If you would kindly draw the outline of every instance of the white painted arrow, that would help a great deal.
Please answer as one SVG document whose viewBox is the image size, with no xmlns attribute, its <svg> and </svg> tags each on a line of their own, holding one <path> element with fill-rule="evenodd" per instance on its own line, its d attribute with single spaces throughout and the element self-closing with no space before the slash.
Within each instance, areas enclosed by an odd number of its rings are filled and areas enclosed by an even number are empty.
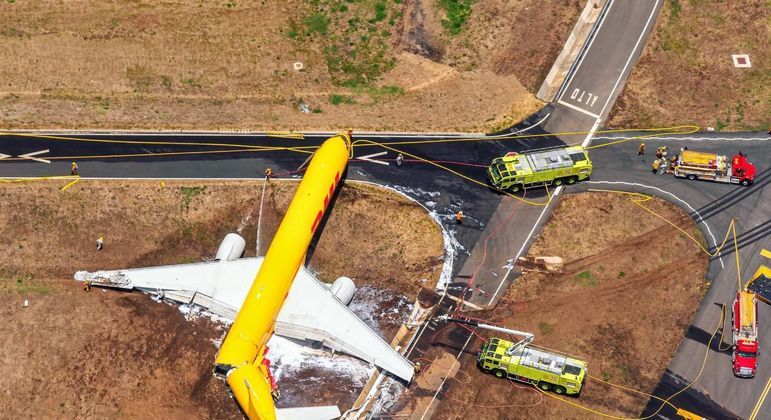
<svg viewBox="0 0 771 420">
<path fill-rule="evenodd" d="M 358 157 L 358 159 L 370 162 L 388 166 L 390 164 L 387 162 L 381 161 L 373 159 L 372 158 L 385 155 L 388 153 L 385 151 L 381 152 L 380 152 L 367 155 Z"/>
<path fill-rule="evenodd" d="M 47 149 L 46 149 L 44 150 L 38 151 L 20 155 L 18 157 L 32 160 L 44 163 L 50 164 L 51 162 L 52 161 L 40 158 L 32 157 L 34 156 L 47 153 L 51 150 Z"/>
<path fill-rule="evenodd" d="M 12 157 L 12 155 L 8 155 L 6 154 L 0 153 L 0 160 L 7 158 Z"/>
</svg>

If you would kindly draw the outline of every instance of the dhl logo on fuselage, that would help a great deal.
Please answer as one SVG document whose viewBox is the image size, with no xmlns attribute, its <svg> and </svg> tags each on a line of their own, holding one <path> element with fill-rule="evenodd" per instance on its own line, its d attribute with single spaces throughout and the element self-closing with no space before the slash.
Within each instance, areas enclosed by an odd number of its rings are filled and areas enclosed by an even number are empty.
<svg viewBox="0 0 771 420">
<path fill-rule="evenodd" d="M 314 233 L 318 226 L 329 203 L 330 202 L 338 183 L 340 179 L 340 174 L 338 171 L 332 184 L 330 185 L 329 190 L 324 199 L 322 208 L 318 212 L 311 228 L 311 232 Z"/>
</svg>

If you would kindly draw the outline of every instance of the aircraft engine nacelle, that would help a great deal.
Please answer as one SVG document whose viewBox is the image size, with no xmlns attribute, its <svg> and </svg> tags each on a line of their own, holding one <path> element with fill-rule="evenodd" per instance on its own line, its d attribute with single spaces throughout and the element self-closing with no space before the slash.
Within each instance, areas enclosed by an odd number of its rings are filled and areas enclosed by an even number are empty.
<svg viewBox="0 0 771 420">
<path fill-rule="evenodd" d="M 332 285 L 330 285 L 330 290 L 335 296 L 339 300 L 345 305 L 348 305 L 351 301 L 355 293 L 356 289 L 354 282 L 350 278 L 342 276 L 336 279 Z"/>
<path fill-rule="evenodd" d="M 223 260 L 228 261 L 236 260 L 243 257 L 246 243 L 245 239 L 236 233 L 228 233 L 221 243 L 216 254 L 215 260 L 219 261 Z"/>
</svg>

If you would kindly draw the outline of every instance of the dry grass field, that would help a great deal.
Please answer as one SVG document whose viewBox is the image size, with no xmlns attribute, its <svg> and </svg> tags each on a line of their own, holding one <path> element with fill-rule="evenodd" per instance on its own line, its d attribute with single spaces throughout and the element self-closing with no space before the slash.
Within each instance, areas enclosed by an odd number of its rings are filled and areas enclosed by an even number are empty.
<svg viewBox="0 0 771 420">
<path fill-rule="evenodd" d="M 615 127 L 658 127 L 676 124 L 696 124 L 704 130 L 708 127 L 730 131 L 771 129 L 771 49 L 769 45 L 771 29 L 771 4 L 764 0 L 726 1 L 711 0 L 667 0 L 640 61 L 634 68 L 627 85 L 611 113 L 608 125 Z M 731 54 L 746 54 L 750 55 L 751 68 L 734 68 Z"/>
<path fill-rule="evenodd" d="M 465 131 L 494 129 L 518 120 L 542 106 L 532 95 L 558 53 L 584 3 L 578 0 L 539 2 L 531 0 L 506 1 L 386 0 L 244 1 L 203 2 L 198 0 L 152 1 L 92 0 L 54 1 L 0 1 L 0 115 L 2 128 L 185 129 L 314 130 L 344 128 L 384 130 Z M 299 111 L 301 104 L 307 105 L 308 114 Z"/>
</svg>

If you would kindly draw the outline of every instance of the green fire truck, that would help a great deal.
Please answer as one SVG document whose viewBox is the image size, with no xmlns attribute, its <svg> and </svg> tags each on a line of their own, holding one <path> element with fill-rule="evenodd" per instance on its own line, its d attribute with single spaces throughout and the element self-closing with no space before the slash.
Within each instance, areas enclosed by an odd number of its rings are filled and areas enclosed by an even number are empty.
<svg viewBox="0 0 771 420">
<path fill-rule="evenodd" d="M 592 163 L 586 150 L 581 146 L 563 146 L 563 147 L 533 151 L 523 153 L 511 152 L 504 156 L 493 159 L 488 168 L 488 180 L 491 185 L 499 189 L 514 193 L 524 189 L 543 186 L 557 186 L 565 184 L 571 184 L 588 178 L 592 171 Z"/>
<path fill-rule="evenodd" d="M 507 378 L 538 386 L 541 390 L 576 396 L 580 393 L 587 375 L 588 364 L 583 361 L 552 351 L 530 345 L 534 339 L 534 335 L 530 333 L 488 324 L 471 318 L 442 315 L 436 320 L 458 323 L 484 329 L 522 337 L 521 341 L 513 342 L 497 338 L 493 338 L 483 345 L 477 357 L 477 366 L 486 373 L 491 373 L 500 378 Z"/>
<path fill-rule="evenodd" d="M 534 385 L 545 391 L 552 391 L 558 394 L 577 395 L 581 392 L 587 373 L 587 363 L 583 361 L 553 352 L 527 345 L 508 341 L 498 338 L 492 338 L 488 343 L 483 345 L 478 355 L 477 364 L 481 370 L 487 373 L 491 373 L 500 378 L 507 378 Z"/>
</svg>

